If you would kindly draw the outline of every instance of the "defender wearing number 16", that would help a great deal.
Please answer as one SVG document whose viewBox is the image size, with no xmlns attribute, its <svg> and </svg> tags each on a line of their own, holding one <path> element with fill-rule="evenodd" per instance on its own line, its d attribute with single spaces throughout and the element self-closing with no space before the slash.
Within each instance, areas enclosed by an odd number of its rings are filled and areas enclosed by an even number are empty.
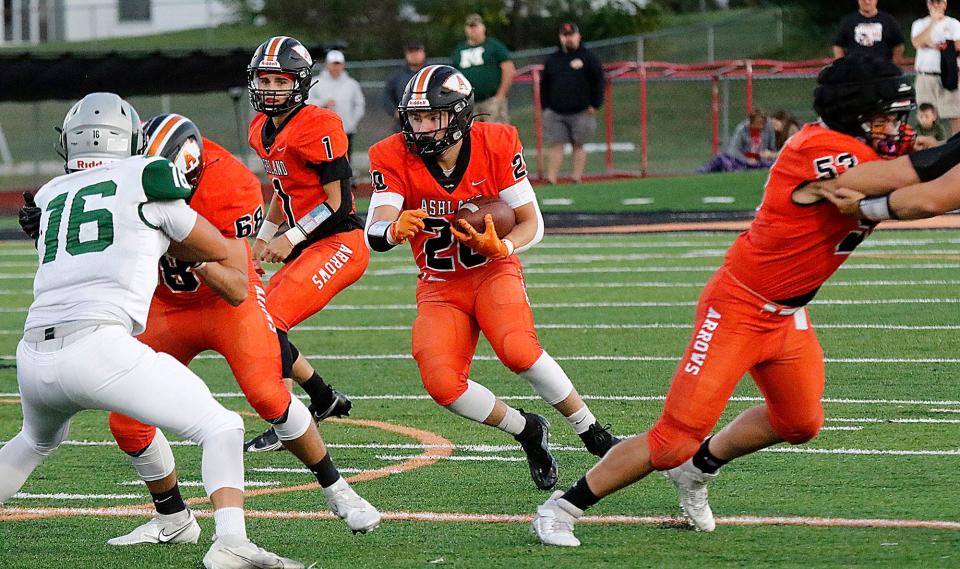
<svg viewBox="0 0 960 569">
<path fill-rule="evenodd" d="M 473 122 L 473 89 L 467 79 L 452 67 L 434 64 L 419 71 L 408 83 L 398 109 L 403 131 L 379 142 L 369 150 L 373 191 L 365 232 L 372 250 L 385 251 L 408 240 L 421 273 L 416 292 L 418 312 L 413 328 L 413 352 L 425 387 L 436 402 L 456 414 L 512 434 L 525 450 L 534 484 L 541 489 L 553 488 L 557 479 L 556 464 L 549 451 L 549 425 L 544 417 L 509 407 L 484 386 L 470 379 L 470 366 L 481 330 L 502 362 L 529 383 L 538 395 L 564 415 L 590 452 L 601 457 L 616 442 L 585 405 L 564 371 L 539 344 L 517 254 L 530 248 L 543 237 L 543 223 L 526 170 L 516 129 L 505 125 Z M 475 228 L 463 221 L 454 226 L 454 217 L 461 204 L 478 196 L 501 199 L 514 210 L 517 225 L 505 235 L 499 236 L 489 216 L 484 227 Z"/>
</svg>

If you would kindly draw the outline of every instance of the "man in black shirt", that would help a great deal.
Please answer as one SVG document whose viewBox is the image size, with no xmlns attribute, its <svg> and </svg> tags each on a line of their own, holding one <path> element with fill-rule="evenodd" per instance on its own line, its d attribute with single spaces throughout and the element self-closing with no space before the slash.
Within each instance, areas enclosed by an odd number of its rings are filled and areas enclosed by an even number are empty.
<svg viewBox="0 0 960 569">
<path fill-rule="evenodd" d="M 834 57 L 838 58 L 854 53 L 863 53 L 898 63 L 902 62 L 904 49 L 904 37 L 896 20 L 889 14 L 877 9 L 878 0 L 858 0 L 859 9 L 843 18 L 833 46 Z"/>
<path fill-rule="evenodd" d="M 383 108 L 394 117 L 394 132 L 400 132 L 401 128 L 399 116 L 397 109 L 407 84 L 412 77 L 425 66 L 426 58 L 424 44 L 417 40 L 407 42 L 404 46 L 404 63 L 391 75 L 386 84 L 383 95 Z"/>
<path fill-rule="evenodd" d="M 563 159 L 564 145 L 569 142 L 572 146 L 572 178 L 577 184 L 581 181 L 586 161 L 585 143 L 591 139 L 596 129 L 596 113 L 603 101 L 604 77 L 601 63 L 596 56 L 581 45 L 581 36 L 576 24 L 568 22 L 562 24 L 560 30 L 560 48 L 546 60 L 541 81 L 541 105 L 543 109 L 543 135 L 549 146 L 547 180 L 555 185 Z"/>
</svg>

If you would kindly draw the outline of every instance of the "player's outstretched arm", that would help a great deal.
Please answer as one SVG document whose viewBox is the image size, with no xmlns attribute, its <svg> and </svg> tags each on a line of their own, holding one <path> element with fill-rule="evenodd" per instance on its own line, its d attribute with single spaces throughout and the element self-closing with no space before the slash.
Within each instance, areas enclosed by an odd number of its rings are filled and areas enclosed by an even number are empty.
<svg viewBox="0 0 960 569">
<path fill-rule="evenodd" d="M 960 164 L 943 175 L 931 181 L 907 186 L 884 196 L 867 197 L 863 194 L 846 188 L 840 188 L 830 193 L 824 194 L 842 213 L 875 222 L 891 219 L 920 219 L 936 216 L 960 208 Z"/>
<path fill-rule="evenodd" d="M 846 171 L 835 179 L 823 183 L 824 186 L 830 189 L 838 187 L 848 188 L 868 196 L 885 195 L 895 190 L 921 181 L 908 156 L 902 156 L 892 160 L 876 160 L 860 164 Z"/>
<path fill-rule="evenodd" d="M 246 300 L 248 293 L 248 273 L 247 250 L 242 240 L 236 239 L 227 239 L 228 257 L 222 261 L 204 263 L 192 270 L 215 292 L 233 306 L 238 306 Z"/>
</svg>

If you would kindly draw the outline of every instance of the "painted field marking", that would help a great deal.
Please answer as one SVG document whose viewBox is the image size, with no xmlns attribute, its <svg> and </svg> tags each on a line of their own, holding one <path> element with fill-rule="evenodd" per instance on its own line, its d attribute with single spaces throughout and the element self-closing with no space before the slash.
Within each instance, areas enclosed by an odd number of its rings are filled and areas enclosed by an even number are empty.
<svg viewBox="0 0 960 569">
<path fill-rule="evenodd" d="M 735 197 L 729 196 L 704 196 L 702 199 L 702 203 L 707 204 L 730 204 L 735 203 L 736 200 Z"/>
<path fill-rule="evenodd" d="M 945 413 L 960 413 L 960 409 L 950 409 L 936 408 L 932 408 L 927 410 L 930 412 Z"/>
<path fill-rule="evenodd" d="M 943 520 L 894 519 L 882 518 L 856 518 L 793 516 L 720 516 L 716 518 L 717 525 L 778 525 L 820 527 L 921 529 L 960 531 L 960 522 Z M 0 521 L 73 516 L 98 517 L 136 517 L 150 518 L 153 514 L 153 507 L 119 507 L 115 508 L 10 508 L 0 509 Z M 495 514 L 424 512 L 397 511 L 393 512 L 381 512 L 383 519 L 393 521 L 433 522 L 438 523 L 530 523 L 533 514 Z M 686 521 L 680 517 L 670 516 L 644 516 L 606 515 L 602 516 L 584 516 L 577 522 L 585 524 L 650 525 L 673 525 L 687 527 Z M 249 510 L 244 514 L 247 518 L 291 520 L 295 519 L 336 520 L 336 516 L 328 511 L 297 511 Z M 213 515 L 211 511 L 198 509 L 193 511 L 197 517 L 209 518 Z"/>
<path fill-rule="evenodd" d="M 552 206 L 564 206 L 573 205 L 574 201 L 573 199 L 560 197 L 561 198 L 545 198 L 541 200 L 541 205 Z"/>
<path fill-rule="evenodd" d="M 282 483 L 278 481 L 246 480 L 244 482 L 245 487 L 273 487 L 278 486 Z M 178 480 L 177 484 L 181 487 L 204 487 L 203 482 L 198 480 Z M 123 481 L 116 483 L 121 486 L 143 486 L 144 482 L 140 480 L 131 480 L 129 481 Z"/>
<path fill-rule="evenodd" d="M 825 426 L 821 427 L 821 431 L 858 431 L 863 430 L 863 426 Z"/>
<path fill-rule="evenodd" d="M 147 497 L 143 494 L 83 494 L 61 493 L 29 493 L 17 492 L 11 498 L 18 499 L 40 499 L 63 500 L 111 499 L 134 499 L 141 500 Z"/>
<path fill-rule="evenodd" d="M 312 474 L 312 471 L 306 468 L 267 467 L 250 468 L 249 471 L 263 473 L 295 474 Z M 337 470 L 341 473 L 358 473 L 363 472 L 363 469 L 338 467 Z"/>
<path fill-rule="evenodd" d="M 929 364 L 953 364 L 960 363 L 960 358 L 824 358 L 825 363 L 842 363 L 846 364 L 875 363 Z M 608 362 L 676 362 L 680 359 L 675 356 L 614 356 L 593 355 L 589 356 L 554 356 L 555 361 Z M 304 355 L 307 359 L 319 361 L 355 361 L 366 360 L 370 361 L 389 360 L 412 360 L 413 356 L 407 353 L 396 353 L 392 354 L 314 354 Z M 193 360 L 219 360 L 224 358 L 219 354 L 201 354 Z M 494 362 L 499 360 L 496 356 L 476 355 L 472 361 Z M 0 360 L 7 361 L 16 361 L 16 355 L 0 355 Z"/>
<path fill-rule="evenodd" d="M 960 400 L 898 399 L 870 399 L 825 397 L 820 400 L 824 403 L 837 404 L 866 405 L 915 405 L 926 406 L 930 405 L 953 406 L 960 406 Z M 583 394 L 582 399 L 594 401 L 637 402 L 656 402 L 665 400 L 665 395 L 599 395 Z M 368 394 L 366 395 L 350 395 L 351 400 L 392 401 L 433 401 L 429 394 Z M 503 395 L 498 398 L 509 401 L 542 401 L 538 396 L 530 395 Z M 735 402 L 763 402 L 764 398 L 757 396 L 733 396 L 728 401 Z M 213 393 L 214 397 L 224 399 L 246 397 L 242 392 L 219 392 Z M 843 419 L 834 419 L 827 416 L 827 421 L 841 421 L 845 420 L 856 421 L 888 421 L 884 419 L 861 419 L 857 418 Z M 72 441 L 75 445 L 90 444 L 96 447 L 101 442 Z M 0 397 L 19 397 L 19 393 L 0 393 Z M 308 399 L 308 395 L 299 395 L 299 399 Z M 170 441 L 171 445 L 178 445 L 181 441 Z"/>
<path fill-rule="evenodd" d="M 655 202 L 655 198 L 645 197 L 636 197 L 632 198 L 626 198 L 622 200 L 622 205 L 649 205 Z"/>
</svg>

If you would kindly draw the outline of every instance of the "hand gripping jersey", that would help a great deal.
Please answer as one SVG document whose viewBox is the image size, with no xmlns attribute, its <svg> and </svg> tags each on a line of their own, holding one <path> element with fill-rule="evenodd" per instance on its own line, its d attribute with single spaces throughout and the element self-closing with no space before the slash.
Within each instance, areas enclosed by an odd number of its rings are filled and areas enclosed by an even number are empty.
<svg viewBox="0 0 960 569">
<path fill-rule="evenodd" d="M 184 240 L 194 227 L 197 215 L 182 201 L 191 191 L 182 173 L 165 158 L 134 156 L 108 165 L 55 178 L 37 191 L 36 202 L 42 211 L 38 249 L 39 265 L 34 283 L 34 299 L 24 327 L 29 329 L 80 320 L 100 320 L 132 324 L 133 334 L 145 330 L 150 301 L 157 284 L 157 262 L 167 249 L 170 239 Z"/>
<path fill-rule="evenodd" d="M 248 131 L 248 143 L 260 158 L 284 213 L 285 219 L 290 226 L 310 214 L 317 218 L 317 208 L 328 199 L 322 185 L 338 180 L 349 185 L 352 173 L 346 155 L 348 142 L 340 118 L 331 111 L 311 105 L 302 105 L 293 111 L 278 128 L 274 128 L 271 118 L 260 112 L 253 120 Z M 355 215 L 352 193 L 346 192 L 350 200 L 350 214 L 334 227 L 320 228 L 308 233 L 306 245 L 326 236 L 363 227 L 362 221 Z M 298 249 L 305 247 L 302 243 Z"/>
<path fill-rule="evenodd" d="M 372 184 L 374 188 L 371 209 L 380 205 L 391 205 L 401 210 L 422 208 L 430 215 L 425 220 L 425 229 L 411 239 L 410 244 L 423 280 L 446 280 L 486 264 L 488 260 L 454 238 L 449 228 L 459 206 L 471 198 L 482 196 L 502 199 L 515 209 L 536 199 L 528 179 L 521 144 L 515 127 L 492 123 L 475 123 L 463 143 L 455 169 L 448 177 L 444 174 L 434 160 L 426 160 L 408 151 L 401 134 L 395 134 L 374 145 L 369 152 Z"/>
<path fill-rule="evenodd" d="M 794 306 L 805 304 L 848 257 L 851 252 L 872 232 L 874 225 L 842 215 L 833 205 L 825 200 L 811 205 L 797 205 L 792 200 L 793 191 L 808 182 L 832 178 L 861 163 L 880 158 L 869 146 L 855 138 L 829 129 L 818 123 L 809 123 L 790 139 L 772 167 L 765 187 L 763 201 L 750 228 L 739 236 L 726 255 L 725 264 L 738 280 L 767 299 Z"/>
<path fill-rule="evenodd" d="M 204 169 L 195 192 L 189 202 L 190 207 L 208 220 L 228 239 L 243 239 L 256 234 L 264 218 L 263 201 L 259 179 L 236 158 L 225 149 L 211 140 L 203 138 Z M 186 269 L 191 265 L 164 255 L 159 262 L 160 282 L 156 290 L 156 298 L 164 303 L 207 301 L 218 296 L 192 272 Z M 256 278 L 248 244 L 248 274 Z"/>
</svg>

